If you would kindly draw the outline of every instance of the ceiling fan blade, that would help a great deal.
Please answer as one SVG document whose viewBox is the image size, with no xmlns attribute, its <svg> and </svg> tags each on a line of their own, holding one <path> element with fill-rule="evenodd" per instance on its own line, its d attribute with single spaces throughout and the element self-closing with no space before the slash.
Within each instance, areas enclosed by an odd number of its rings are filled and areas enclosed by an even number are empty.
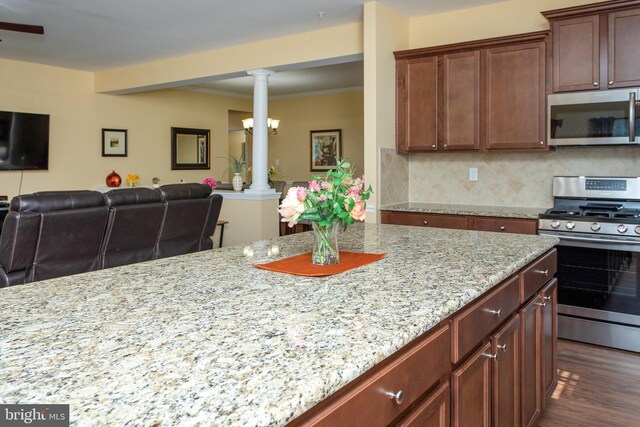
<svg viewBox="0 0 640 427">
<path fill-rule="evenodd" d="M 0 30 L 4 30 L 11 31 L 28 33 L 35 34 L 44 34 L 44 27 L 42 26 L 31 25 L 11 23 L 5 22 L 0 22 Z"/>
</svg>

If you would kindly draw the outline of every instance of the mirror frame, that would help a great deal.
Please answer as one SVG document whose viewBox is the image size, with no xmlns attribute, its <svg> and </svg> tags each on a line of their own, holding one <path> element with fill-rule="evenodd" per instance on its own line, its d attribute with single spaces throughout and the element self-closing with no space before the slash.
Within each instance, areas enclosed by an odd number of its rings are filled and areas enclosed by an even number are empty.
<svg viewBox="0 0 640 427">
<path fill-rule="evenodd" d="M 183 128 L 179 127 L 171 127 L 171 170 L 193 170 L 210 169 L 210 129 Z M 177 138 L 178 134 L 196 135 L 205 135 L 206 139 L 206 161 L 204 164 L 196 163 L 177 163 Z"/>
</svg>

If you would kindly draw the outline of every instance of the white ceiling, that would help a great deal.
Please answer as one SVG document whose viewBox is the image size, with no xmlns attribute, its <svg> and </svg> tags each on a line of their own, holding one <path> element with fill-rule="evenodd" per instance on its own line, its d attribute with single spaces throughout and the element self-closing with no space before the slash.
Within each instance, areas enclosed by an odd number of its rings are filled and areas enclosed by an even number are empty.
<svg viewBox="0 0 640 427">
<path fill-rule="evenodd" d="M 363 5 L 367 0 L 88 0 L 0 0 L 0 21 L 45 26 L 45 35 L 34 35 L 0 30 L 0 57 L 89 71 L 100 71 L 239 44 L 361 21 Z M 497 2 L 505 0 L 378 0 L 384 4 L 407 16 L 416 16 Z M 361 68 L 343 65 L 324 68 L 329 77 L 336 78 L 334 88 L 361 85 Z M 328 89 L 316 75 L 308 77 L 313 83 L 306 87 L 298 80 L 304 71 L 290 71 L 271 79 L 271 88 L 277 93 L 280 80 L 289 76 L 296 93 Z M 247 92 L 239 78 L 237 82 L 218 82 L 208 90 Z M 337 79 L 340 71 L 360 74 L 359 82 L 354 80 L 355 74 Z M 317 16 L 320 11 L 324 12 L 324 19 Z"/>
</svg>

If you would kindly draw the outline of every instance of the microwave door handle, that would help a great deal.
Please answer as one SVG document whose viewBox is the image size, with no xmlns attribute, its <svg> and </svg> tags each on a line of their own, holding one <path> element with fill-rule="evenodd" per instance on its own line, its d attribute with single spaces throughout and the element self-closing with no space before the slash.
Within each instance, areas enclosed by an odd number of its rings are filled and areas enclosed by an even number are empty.
<svg viewBox="0 0 640 427">
<path fill-rule="evenodd" d="M 635 142 L 636 136 L 636 92 L 630 92 L 629 95 L 629 142 Z"/>
</svg>

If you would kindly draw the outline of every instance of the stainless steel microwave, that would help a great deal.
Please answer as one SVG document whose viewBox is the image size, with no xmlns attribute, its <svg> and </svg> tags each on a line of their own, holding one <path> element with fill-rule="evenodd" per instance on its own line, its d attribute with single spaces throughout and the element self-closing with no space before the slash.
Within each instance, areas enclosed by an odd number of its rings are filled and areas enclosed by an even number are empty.
<svg viewBox="0 0 640 427">
<path fill-rule="evenodd" d="M 547 135 L 550 146 L 616 145 L 640 144 L 639 105 L 640 89 L 630 89 L 614 90 L 553 94 L 548 96 L 548 118 Z"/>
</svg>

